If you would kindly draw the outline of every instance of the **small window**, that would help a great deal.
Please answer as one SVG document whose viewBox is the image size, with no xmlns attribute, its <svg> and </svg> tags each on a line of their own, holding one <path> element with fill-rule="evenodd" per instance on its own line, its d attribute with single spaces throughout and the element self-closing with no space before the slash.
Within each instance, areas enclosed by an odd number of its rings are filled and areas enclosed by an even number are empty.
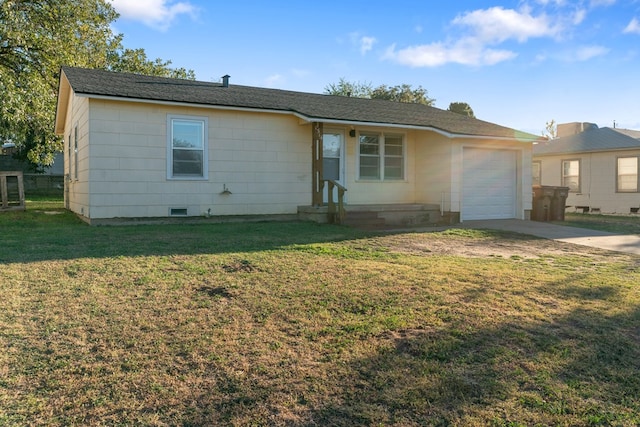
<svg viewBox="0 0 640 427">
<path fill-rule="evenodd" d="M 574 192 L 580 192 L 580 160 L 562 160 L 562 186 L 569 187 L 569 191 Z"/>
<path fill-rule="evenodd" d="M 617 159 L 617 192 L 638 192 L 638 157 L 622 157 Z"/>
<path fill-rule="evenodd" d="M 541 162 L 539 161 L 533 161 L 532 166 L 532 185 L 541 185 Z"/>
<path fill-rule="evenodd" d="M 405 163 L 404 144 L 402 135 L 390 135 L 367 133 L 361 133 L 359 139 L 359 179 L 366 180 L 404 180 L 404 167 Z"/>
<path fill-rule="evenodd" d="M 175 179 L 206 179 L 208 176 L 207 165 L 207 118 L 201 118 L 178 116 L 169 116 L 168 121 L 168 177 Z"/>
<path fill-rule="evenodd" d="M 77 124 L 74 128 L 74 152 L 73 150 L 74 158 L 74 180 L 78 180 L 78 145 L 79 143 L 78 138 L 78 129 Z"/>
</svg>

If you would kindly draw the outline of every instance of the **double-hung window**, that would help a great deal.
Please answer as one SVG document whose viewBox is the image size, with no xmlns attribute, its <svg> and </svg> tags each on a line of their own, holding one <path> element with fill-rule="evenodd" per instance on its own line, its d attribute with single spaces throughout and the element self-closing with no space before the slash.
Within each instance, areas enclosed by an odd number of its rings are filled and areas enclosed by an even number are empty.
<svg viewBox="0 0 640 427">
<path fill-rule="evenodd" d="M 168 127 L 167 131 L 168 139 L 168 163 L 167 167 L 168 178 L 173 179 L 208 179 L 208 163 L 207 148 L 208 132 L 207 134 L 208 123 L 207 118 L 203 117 L 181 116 L 174 116 L 170 115 L 168 118 Z"/>
<path fill-rule="evenodd" d="M 573 160 L 562 160 L 562 186 L 569 187 L 569 191 L 574 192 L 580 192 L 580 160 L 575 159 Z"/>
<path fill-rule="evenodd" d="M 619 157 L 617 160 L 617 192 L 638 192 L 638 157 Z"/>
<path fill-rule="evenodd" d="M 361 133 L 359 137 L 359 179 L 364 180 L 383 180 L 388 181 L 405 179 L 405 152 L 403 135 L 370 133 Z"/>
</svg>

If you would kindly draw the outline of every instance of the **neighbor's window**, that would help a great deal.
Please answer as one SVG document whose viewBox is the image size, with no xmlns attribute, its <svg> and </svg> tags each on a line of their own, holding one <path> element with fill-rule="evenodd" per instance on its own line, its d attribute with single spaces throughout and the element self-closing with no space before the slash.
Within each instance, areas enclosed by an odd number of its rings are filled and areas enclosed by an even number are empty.
<svg viewBox="0 0 640 427">
<path fill-rule="evenodd" d="M 533 161 L 532 164 L 532 185 L 541 185 L 541 162 L 539 161 Z"/>
<path fill-rule="evenodd" d="M 580 160 L 562 160 L 562 185 L 569 188 L 570 192 L 580 192 Z"/>
<path fill-rule="evenodd" d="M 359 139 L 359 178 L 365 180 L 404 180 L 404 166 L 405 162 L 404 145 L 403 137 L 400 135 L 389 135 L 370 133 L 361 133 Z"/>
<path fill-rule="evenodd" d="M 208 174 L 207 169 L 207 118 L 183 116 L 168 116 L 168 123 L 169 150 L 168 157 L 168 178 L 206 179 Z"/>
<path fill-rule="evenodd" d="M 617 192 L 638 192 L 638 157 L 622 157 L 617 159 Z"/>
</svg>

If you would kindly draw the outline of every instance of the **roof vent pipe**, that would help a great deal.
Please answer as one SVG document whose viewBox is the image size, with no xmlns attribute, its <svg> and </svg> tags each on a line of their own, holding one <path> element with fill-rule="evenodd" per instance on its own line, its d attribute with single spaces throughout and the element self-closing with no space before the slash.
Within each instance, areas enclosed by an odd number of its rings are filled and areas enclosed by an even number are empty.
<svg viewBox="0 0 640 427">
<path fill-rule="evenodd" d="M 224 75 L 222 78 L 222 86 L 226 88 L 229 87 L 229 80 L 230 76 L 228 75 Z"/>
</svg>

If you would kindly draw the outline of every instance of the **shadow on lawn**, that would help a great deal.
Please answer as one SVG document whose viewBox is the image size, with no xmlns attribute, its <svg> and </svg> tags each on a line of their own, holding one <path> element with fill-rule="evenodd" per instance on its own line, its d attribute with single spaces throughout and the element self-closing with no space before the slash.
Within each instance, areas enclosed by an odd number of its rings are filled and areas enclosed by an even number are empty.
<svg viewBox="0 0 640 427">
<path fill-rule="evenodd" d="M 269 251 L 292 245 L 328 242 L 354 239 L 364 237 L 367 233 L 352 228 L 304 222 L 247 222 L 243 223 L 206 224 L 101 226 L 93 227 L 78 223 L 48 224 L 36 226 L 19 226 L 5 227 L 0 238 L 0 262 L 30 262 L 48 260 L 61 260 L 83 258 L 100 258 L 126 256 L 136 256 L 210 254 L 236 252 Z"/>
<path fill-rule="evenodd" d="M 380 352 L 374 357 L 357 361 L 342 382 L 348 386 L 339 396 L 311 415 L 306 425 L 352 426 L 357 425 L 460 425 L 492 423 L 496 425 L 636 425 L 640 422 L 640 327 L 640 309 L 631 312 L 604 318 L 584 309 L 579 309 L 561 318 L 534 324 L 505 323 L 494 329 L 462 331 L 462 325 L 449 325 L 445 328 L 404 331 L 393 334 L 390 347 Z"/>
<path fill-rule="evenodd" d="M 357 360 L 345 366 L 324 361 L 324 372 L 313 378 L 294 378 L 296 391 L 274 390 L 254 383 L 244 384 L 221 377 L 221 389 L 206 390 L 195 399 L 198 409 L 186 417 L 184 425 L 216 424 L 235 425 L 254 418 L 256 425 L 318 426 L 423 425 L 482 425 L 509 426 L 532 425 L 638 425 L 640 418 L 640 308 L 632 307 L 626 312 L 603 316 L 601 311 L 589 310 L 588 303 L 602 298 L 617 299 L 618 291 L 608 287 L 597 293 L 584 293 L 575 282 L 545 290 L 552 294 L 582 302 L 586 305 L 560 317 L 525 323 L 497 320 L 494 327 L 475 329 L 462 317 L 442 326 L 407 330 L 389 331 L 377 338 L 378 350 L 374 356 Z M 282 418 L 279 405 L 283 402 L 297 408 L 295 415 Z M 301 393 L 300 382 L 308 383 L 308 389 Z"/>
</svg>

